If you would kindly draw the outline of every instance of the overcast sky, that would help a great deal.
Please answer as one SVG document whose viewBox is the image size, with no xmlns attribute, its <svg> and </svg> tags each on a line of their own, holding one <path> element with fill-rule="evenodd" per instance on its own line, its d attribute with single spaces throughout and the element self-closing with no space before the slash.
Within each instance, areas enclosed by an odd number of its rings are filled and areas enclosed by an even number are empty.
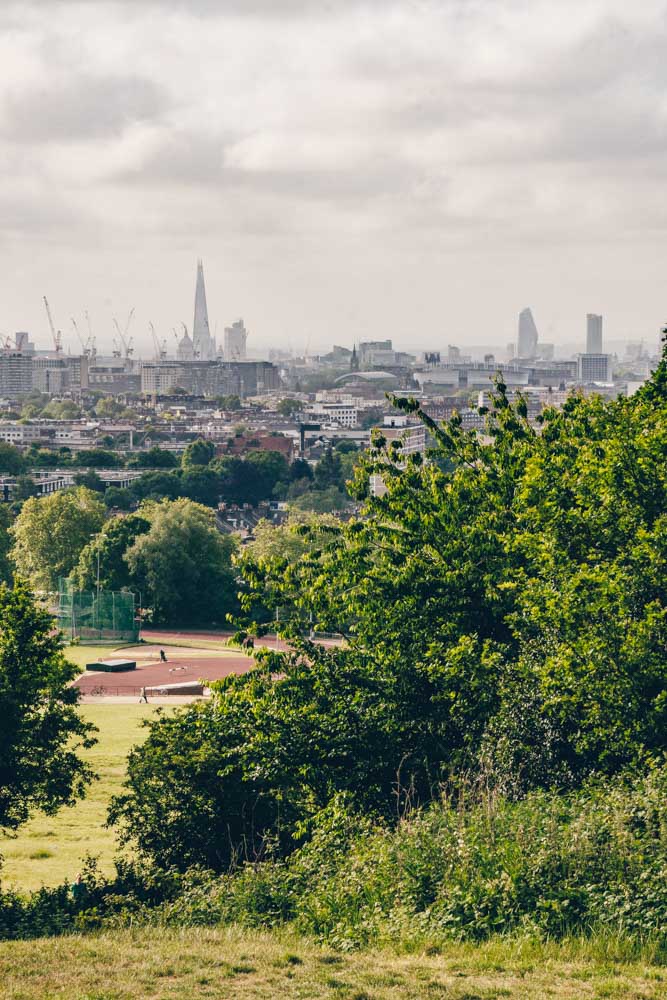
<svg viewBox="0 0 667 1000">
<path fill-rule="evenodd" d="M 442 349 L 448 344 L 505 343 L 514 337 L 518 310 L 531 304 L 542 339 L 571 343 L 583 338 L 586 311 L 603 312 L 608 337 L 654 340 L 667 314 L 667 4 L 664 0 L 133 0 L 69 2 L 65 0 L 2 0 L 0 7 L 0 333 L 28 328 L 42 347 L 49 344 L 43 294 L 69 341 L 71 320 L 89 309 L 100 344 L 111 340 L 111 318 L 136 306 L 135 339 L 147 347 L 149 319 L 161 334 L 192 319 L 196 258 L 204 259 L 211 323 L 218 331 L 242 315 L 251 334 L 248 347 L 317 348 L 391 336 L 398 347 Z"/>
</svg>

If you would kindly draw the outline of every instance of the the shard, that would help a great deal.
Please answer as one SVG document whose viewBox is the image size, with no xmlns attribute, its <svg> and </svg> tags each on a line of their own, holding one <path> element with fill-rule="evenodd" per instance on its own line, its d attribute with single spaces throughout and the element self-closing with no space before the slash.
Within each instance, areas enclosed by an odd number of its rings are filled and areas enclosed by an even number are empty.
<svg viewBox="0 0 667 1000">
<path fill-rule="evenodd" d="M 203 268 L 201 258 L 197 265 L 197 271 L 193 329 L 193 344 L 195 358 L 199 360 L 214 360 L 216 356 L 216 348 L 215 343 L 210 333 Z"/>
</svg>

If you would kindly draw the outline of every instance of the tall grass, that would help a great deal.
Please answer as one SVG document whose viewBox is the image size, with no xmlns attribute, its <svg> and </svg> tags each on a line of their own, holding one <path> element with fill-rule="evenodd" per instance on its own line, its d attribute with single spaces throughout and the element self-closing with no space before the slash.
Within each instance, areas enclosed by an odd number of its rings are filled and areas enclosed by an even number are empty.
<svg viewBox="0 0 667 1000">
<path fill-rule="evenodd" d="M 120 864 L 115 880 L 100 878 L 90 869 L 84 900 L 74 900 L 66 889 L 48 890 L 30 897 L 0 897 L 0 936 L 19 937 L 35 932 L 48 933 L 140 921 L 173 926 L 236 924 L 247 927 L 288 926 L 342 949 L 389 945 L 408 951 L 440 947 L 445 941 L 478 942 L 505 935 L 528 941 L 595 941 L 600 954 L 616 960 L 648 955 L 655 960 L 667 958 L 667 765 L 639 777 L 594 783 L 569 796 L 540 791 L 514 803 L 486 788 L 444 797 L 425 811 L 414 811 L 393 828 L 356 814 L 344 798 L 336 798 L 320 816 L 307 843 L 288 858 L 243 865 L 221 878 L 199 870 L 180 875 Z"/>
</svg>

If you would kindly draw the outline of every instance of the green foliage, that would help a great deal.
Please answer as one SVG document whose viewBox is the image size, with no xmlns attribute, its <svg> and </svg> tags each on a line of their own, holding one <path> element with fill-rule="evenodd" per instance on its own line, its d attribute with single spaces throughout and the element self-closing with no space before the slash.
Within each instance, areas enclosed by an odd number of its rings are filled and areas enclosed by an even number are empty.
<svg viewBox="0 0 667 1000">
<path fill-rule="evenodd" d="M 329 447 L 316 465 L 314 475 L 314 488 L 317 490 L 326 490 L 332 487 L 340 488 L 343 483 L 342 474 L 342 467 L 340 453 Z"/>
<path fill-rule="evenodd" d="M 106 515 L 104 506 L 96 494 L 84 487 L 78 487 L 72 490 L 60 491 L 43 498 L 31 498 L 26 501 L 11 530 L 14 540 L 11 556 L 19 574 L 29 580 L 35 588 L 56 591 L 59 578 L 68 575 L 77 563 L 80 553 L 90 540 L 102 528 Z"/>
<path fill-rule="evenodd" d="M 122 468 L 124 465 L 124 461 L 121 455 L 116 452 L 99 448 L 95 448 L 84 451 L 79 451 L 74 458 L 73 464 L 90 468 L 98 468 L 109 469 Z"/>
<path fill-rule="evenodd" d="M 71 400 L 66 400 L 58 401 L 53 398 L 42 410 L 39 417 L 58 420 L 71 420 L 81 418 L 81 410 L 79 406 Z"/>
<path fill-rule="evenodd" d="M 301 492 L 294 498 L 290 500 L 290 510 L 301 511 L 328 514 L 344 511 L 350 505 L 350 498 L 338 487 L 332 486 L 322 490 L 308 490 Z"/>
<path fill-rule="evenodd" d="M 83 486 L 93 491 L 103 493 L 105 490 L 105 485 L 94 469 L 90 469 L 83 473 L 77 473 L 74 477 L 74 482 L 76 486 Z"/>
<path fill-rule="evenodd" d="M 193 466 L 208 466 L 215 455 L 215 445 L 212 441 L 199 438 L 186 446 L 182 458 L 182 467 L 186 469 Z"/>
<path fill-rule="evenodd" d="M 0 441 L 0 475 L 16 476 L 23 472 L 25 468 L 25 463 L 21 452 L 14 446 L 3 441 Z"/>
<path fill-rule="evenodd" d="M 289 417 L 304 410 L 304 404 L 302 400 L 286 397 L 279 401 L 276 408 L 278 413 L 283 416 Z"/>
<path fill-rule="evenodd" d="M 116 517 L 106 522 L 99 533 L 82 550 L 72 576 L 75 587 L 80 590 L 91 591 L 97 587 L 99 570 L 99 584 L 102 589 L 114 591 L 131 588 L 134 582 L 124 555 L 139 536 L 145 534 L 150 528 L 150 521 L 139 513 L 122 517 Z"/>
<path fill-rule="evenodd" d="M 174 468 L 178 467 L 179 463 L 177 456 L 171 451 L 154 446 L 143 452 L 140 452 L 130 458 L 127 463 L 127 467 L 156 469 L 159 468 Z"/>
<path fill-rule="evenodd" d="M 154 621 L 188 625 L 224 623 L 226 614 L 235 607 L 234 595 L 235 583 L 231 565 L 231 557 L 235 547 L 234 539 L 220 534 L 215 526 L 214 515 L 210 509 L 185 499 L 144 505 L 138 512 L 150 522 L 150 531 L 140 534 L 125 552 L 124 559 L 135 583 L 153 609 Z"/>
<path fill-rule="evenodd" d="M 82 796 L 86 784 L 92 776 L 89 769 L 78 756 L 78 750 L 92 746 L 91 728 L 75 711 L 79 693 L 70 684 L 79 671 L 63 656 L 61 638 L 54 631 L 52 617 L 36 606 L 25 584 L 18 581 L 12 590 L 4 585 L 0 587 L 0 714 L 2 721 L 0 736 L 0 829 L 13 830 L 26 821 L 31 811 L 39 809 L 50 813 Z"/>
<path fill-rule="evenodd" d="M 12 543 L 12 537 L 10 531 L 12 523 L 12 515 L 9 507 L 5 504 L 0 504 L 0 583 L 9 583 L 12 578 L 12 566 L 10 556 L 10 551 Z"/>
</svg>

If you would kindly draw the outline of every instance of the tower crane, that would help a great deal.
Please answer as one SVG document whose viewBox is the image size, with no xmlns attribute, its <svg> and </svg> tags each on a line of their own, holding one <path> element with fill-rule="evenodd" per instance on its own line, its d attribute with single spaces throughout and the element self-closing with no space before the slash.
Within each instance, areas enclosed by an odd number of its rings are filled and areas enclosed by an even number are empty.
<svg viewBox="0 0 667 1000">
<path fill-rule="evenodd" d="M 125 326 L 125 330 L 121 331 L 120 325 L 115 317 L 113 319 L 113 323 L 118 333 L 119 341 L 123 348 L 126 360 L 129 360 L 133 352 L 132 338 L 128 338 L 128 333 L 134 311 L 132 308 Z"/>
<path fill-rule="evenodd" d="M 96 356 L 96 341 L 92 329 L 92 325 L 88 311 L 86 309 L 85 314 L 88 332 L 88 343 L 90 355 L 93 360 Z"/>
<path fill-rule="evenodd" d="M 166 359 L 167 355 L 167 345 L 166 338 L 160 342 L 155 330 L 153 323 L 149 321 L 149 327 L 155 348 L 155 357 L 158 362 Z"/>
<path fill-rule="evenodd" d="M 60 354 L 62 350 L 62 336 L 60 330 L 56 331 L 53 320 L 49 304 L 45 295 L 43 299 L 45 306 L 56 354 Z"/>
<path fill-rule="evenodd" d="M 83 354 L 87 357 L 89 355 L 89 351 L 88 346 L 80 332 L 77 324 L 74 318 L 72 316 L 71 322 L 73 329 L 78 339 L 81 344 Z"/>
</svg>

